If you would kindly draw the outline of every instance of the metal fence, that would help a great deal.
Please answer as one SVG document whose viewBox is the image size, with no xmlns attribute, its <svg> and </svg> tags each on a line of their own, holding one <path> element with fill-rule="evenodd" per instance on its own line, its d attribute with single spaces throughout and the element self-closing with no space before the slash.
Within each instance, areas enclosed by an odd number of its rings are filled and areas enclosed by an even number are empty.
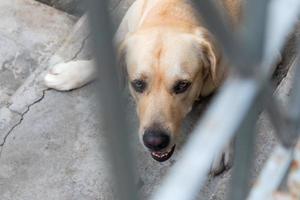
<svg viewBox="0 0 300 200">
<path fill-rule="evenodd" d="M 208 29 L 214 34 L 238 75 L 227 80 L 205 114 L 202 120 L 198 124 L 183 150 L 182 156 L 172 168 L 159 189 L 153 195 L 151 199 L 156 200 L 187 200 L 194 199 L 205 182 L 211 163 L 216 152 L 220 152 L 233 137 L 237 137 L 237 143 L 236 160 L 233 173 L 233 177 L 229 199 L 233 200 L 250 199 L 260 200 L 272 199 L 274 192 L 278 190 L 290 168 L 290 162 L 298 160 L 299 164 L 292 169 L 291 176 L 295 184 L 299 183 L 300 147 L 294 148 L 297 142 L 300 120 L 300 56 L 295 63 L 296 69 L 293 88 L 294 89 L 287 107 L 281 106 L 275 97 L 271 98 L 272 88 L 270 81 L 274 68 L 274 64 L 278 55 L 278 51 L 282 49 L 287 37 L 297 21 L 300 10 L 300 0 L 249 0 L 246 5 L 244 23 L 240 30 L 234 32 L 228 29 L 226 17 L 222 16 L 213 1 L 205 0 L 195 0 L 194 5 L 202 16 Z M 117 195 L 118 199 L 131 200 L 138 199 L 134 179 L 134 166 L 128 139 L 128 133 L 130 126 L 126 123 L 124 107 L 124 101 L 117 83 L 115 55 L 112 43 L 113 35 L 107 8 L 108 2 L 104 0 L 90 0 L 90 22 L 94 43 L 97 63 L 103 67 L 98 70 L 101 81 L 99 88 L 101 104 L 106 105 L 103 111 L 107 117 L 110 140 L 110 147 L 108 151 L 111 156 L 112 170 L 115 180 Z M 263 109 L 267 111 L 274 126 L 281 143 L 275 150 L 262 172 L 256 185 L 249 191 L 249 180 L 250 172 L 249 168 L 252 158 L 255 135 L 255 126 L 258 116 Z M 217 121 L 219 126 L 212 126 Z M 184 181 L 185 186 L 181 187 Z M 231 96 L 235 96 L 234 101 Z"/>
</svg>

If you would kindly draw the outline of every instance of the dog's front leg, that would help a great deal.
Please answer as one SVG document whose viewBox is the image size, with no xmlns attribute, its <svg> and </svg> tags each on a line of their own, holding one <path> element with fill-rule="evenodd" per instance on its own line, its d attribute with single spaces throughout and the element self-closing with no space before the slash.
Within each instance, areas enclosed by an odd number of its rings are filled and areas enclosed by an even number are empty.
<svg viewBox="0 0 300 200">
<path fill-rule="evenodd" d="M 97 73 L 96 66 L 95 66 L 93 61 L 91 60 L 80 60 L 76 61 L 72 61 L 64 63 L 60 63 L 51 67 L 44 78 L 45 85 L 50 88 L 51 88 L 62 91 L 66 91 L 78 88 L 96 79 Z"/>
<path fill-rule="evenodd" d="M 223 150 L 222 152 L 216 155 L 215 156 L 211 166 L 210 173 L 215 176 L 230 168 L 231 167 L 233 163 L 234 153 L 234 143 L 232 140 Z"/>
</svg>

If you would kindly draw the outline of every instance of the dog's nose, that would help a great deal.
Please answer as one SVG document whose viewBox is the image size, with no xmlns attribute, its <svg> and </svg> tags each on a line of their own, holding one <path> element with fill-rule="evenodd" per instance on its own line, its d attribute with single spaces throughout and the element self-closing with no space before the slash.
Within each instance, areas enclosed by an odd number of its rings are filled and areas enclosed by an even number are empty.
<svg viewBox="0 0 300 200">
<path fill-rule="evenodd" d="M 143 136 L 143 141 L 146 147 L 150 149 L 150 150 L 157 151 L 161 150 L 168 146 L 170 142 L 170 136 L 166 133 L 164 131 L 156 130 L 146 130 Z"/>
</svg>

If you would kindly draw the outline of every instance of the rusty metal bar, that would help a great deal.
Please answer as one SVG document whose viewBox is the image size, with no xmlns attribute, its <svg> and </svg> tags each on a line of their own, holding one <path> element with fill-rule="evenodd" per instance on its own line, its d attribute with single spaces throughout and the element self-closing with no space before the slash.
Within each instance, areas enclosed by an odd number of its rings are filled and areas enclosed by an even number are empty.
<svg viewBox="0 0 300 200">
<path fill-rule="evenodd" d="M 98 96 L 100 101 L 99 105 L 101 112 L 101 116 L 105 117 L 107 139 L 108 145 L 107 154 L 107 158 L 111 163 L 111 174 L 114 179 L 114 184 L 116 187 L 116 199 L 129 200 L 133 200 L 137 199 L 137 190 L 135 186 L 135 178 L 133 161 L 131 151 L 129 144 L 129 126 L 126 122 L 125 111 L 125 101 L 118 83 L 117 69 L 115 51 L 113 45 L 113 39 L 112 26 L 110 22 L 108 10 L 108 0 L 89 0 L 89 18 L 95 54 L 94 57 L 99 70 L 98 92 L 99 90 Z"/>
<path fill-rule="evenodd" d="M 292 153 L 291 149 L 287 149 L 281 146 L 277 146 L 275 150 L 271 157 L 268 161 L 260 176 L 254 185 L 254 186 L 248 198 L 246 199 L 251 200 L 264 200 L 271 199 L 273 192 L 277 190 L 281 183 L 287 171 L 292 160 Z"/>
<path fill-rule="evenodd" d="M 300 155 L 299 151 L 300 143 L 298 135 L 294 133 L 299 133 L 299 120 L 297 121 L 296 119 L 289 116 L 292 111 L 296 114 L 291 116 L 297 116 L 299 111 L 299 105 L 293 105 L 299 93 L 298 79 L 299 75 L 297 71 L 299 68 L 299 59 L 298 62 L 295 61 L 290 70 L 295 70 L 295 74 L 294 79 L 292 85 L 293 92 L 291 94 L 290 99 L 292 103 L 288 105 L 290 110 L 287 113 L 287 110 L 275 110 L 280 108 L 278 103 L 271 98 L 268 103 L 267 110 L 271 118 L 273 124 L 276 128 L 276 131 L 281 133 L 276 134 L 284 146 L 280 145 L 275 148 L 275 152 L 271 156 L 258 179 L 255 184 L 248 199 L 250 200 L 263 199 L 271 199 L 282 183 L 287 173 L 289 172 L 288 179 L 288 188 L 292 194 L 286 194 L 291 198 L 293 194 L 295 199 L 300 197 L 300 187 L 299 189 L 300 181 L 300 169 L 298 164 L 299 162 Z M 277 195 L 275 199 L 282 199 L 283 197 Z M 295 147 L 295 144 L 298 140 L 298 143 Z M 293 101 L 292 98 L 296 98 Z"/>
</svg>

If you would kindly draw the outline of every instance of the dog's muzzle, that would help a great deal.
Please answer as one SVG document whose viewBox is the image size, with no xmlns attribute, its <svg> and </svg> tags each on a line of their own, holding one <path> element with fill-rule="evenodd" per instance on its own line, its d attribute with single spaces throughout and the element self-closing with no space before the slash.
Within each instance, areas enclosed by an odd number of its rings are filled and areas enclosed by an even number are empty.
<svg viewBox="0 0 300 200">
<path fill-rule="evenodd" d="M 156 160 L 156 161 L 163 162 L 168 160 L 173 154 L 175 149 L 175 144 L 171 149 L 165 152 L 151 152 L 151 154 L 152 158 Z"/>
<path fill-rule="evenodd" d="M 145 146 L 150 150 L 152 158 L 156 160 L 156 161 L 163 162 L 169 159 L 172 155 L 174 151 L 175 147 L 175 145 L 171 148 L 166 150 L 166 149 L 170 144 L 170 135 L 165 132 L 159 129 L 147 129 L 144 134 L 143 137 L 143 141 Z"/>
</svg>

